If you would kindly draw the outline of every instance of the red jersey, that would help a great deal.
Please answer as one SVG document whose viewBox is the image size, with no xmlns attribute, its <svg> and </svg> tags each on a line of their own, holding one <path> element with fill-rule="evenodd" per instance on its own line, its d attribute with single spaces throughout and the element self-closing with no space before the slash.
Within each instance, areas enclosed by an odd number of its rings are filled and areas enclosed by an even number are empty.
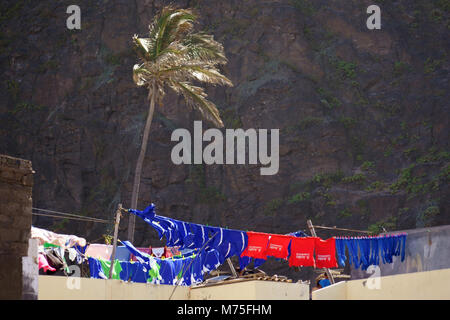
<svg viewBox="0 0 450 320">
<path fill-rule="evenodd" d="M 316 264 L 317 268 L 336 268 L 337 266 L 336 256 L 335 239 L 331 238 L 327 240 L 323 240 L 317 237 L 315 244 L 316 248 Z"/>
<path fill-rule="evenodd" d="M 291 241 L 291 236 L 270 234 L 270 237 L 268 247 L 266 252 L 267 256 L 274 256 L 272 257 L 287 259 L 288 255 L 288 248 L 289 244 Z"/>
<path fill-rule="evenodd" d="M 291 244 L 291 253 L 289 259 L 289 267 L 296 266 L 311 266 L 315 267 L 314 252 L 315 242 L 317 238 L 315 237 L 302 237 L 298 238 L 296 237 L 292 237 Z"/>
<path fill-rule="evenodd" d="M 248 244 L 246 248 L 241 255 L 241 257 L 245 256 L 250 257 L 257 259 L 266 259 L 267 257 L 266 253 L 268 244 L 269 234 L 263 233 L 251 232 L 247 232 L 248 240 Z"/>
</svg>

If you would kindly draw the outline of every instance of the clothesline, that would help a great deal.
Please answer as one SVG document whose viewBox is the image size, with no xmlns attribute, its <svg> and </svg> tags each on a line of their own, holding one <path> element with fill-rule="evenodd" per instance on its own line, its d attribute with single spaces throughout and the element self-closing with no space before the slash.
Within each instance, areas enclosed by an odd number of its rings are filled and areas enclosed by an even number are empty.
<svg viewBox="0 0 450 320">
<path fill-rule="evenodd" d="M 161 240 L 165 235 L 168 245 L 178 245 L 185 248 L 200 248 L 209 238 L 209 234 L 218 231 L 220 235 L 217 240 L 212 242 L 211 247 L 217 249 L 221 256 L 222 261 L 234 255 L 238 256 L 241 269 L 245 268 L 251 261 L 255 260 L 255 267 L 261 265 L 270 256 L 280 259 L 288 260 L 290 266 L 311 266 L 319 268 L 333 268 L 337 267 L 335 251 L 338 249 L 338 256 L 342 259 L 344 255 L 342 248 L 347 245 L 352 251 L 353 259 L 361 260 L 364 269 L 369 261 L 373 261 L 377 265 L 380 248 L 383 256 L 383 262 L 392 263 L 392 255 L 402 255 L 402 262 L 404 258 L 406 234 L 381 237 L 379 242 L 375 237 L 368 236 L 356 237 L 346 240 L 335 237 L 323 240 L 315 236 L 309 237 L 303 233 L 300 238 L 294 234 L 284 235 L 227 229 L 186 222 L 154 214 L 155 207 L 152 203 L 143 211 L 129 209 L 128 212 L 135 214 L 157 230 Z M 345 231 L 362 232 L 361 230 L 344 229 Z M 345 228 L 318 227 L 335 230 Z M 360 263 L 355 263 L 358 269 Z M 338 241 L 339 248 L 335 247 Z"/>
<path fill-rule="evenodd" d="M 61 218 L 74 220 L 85 221 L 104 223 L 112 223 L 112 221 L 105 220 L 97 218 L 90 217 L 66 213 L 52 210 L 36 208 L 32 207 L 32 210 L 39 211 L 41 212 L 32 212 L 32 215 L 40 216 L 44 216 L 56 218 Z"/>
<path fill-rule="evenodd" d="M 360 230 L 349 229 L 333 227 L 320 226 L 314 225 L 314 228 L 327 229 L 332 230 L 347 231 L 352 232 L 365 233 L 370 234 L 373 232 Z"/>
<path fill-rule="evenodd" d="M 178 245 L 184 248 L 200 248 L 209 238 L 209 234 L 219 232 L 219 236 L 211 243 L 210 247 L 216 250 L 220 256 L 221 263 L 232 256 L 238 256 L 241 269 L 245 268 L 251 261 L 255 261 L 255 267 L 260 266 L 270 256 L 280 259 L 288 260 L 290 266 L 337 267 L 334 252 L 334 239 L 331 238 L 325 241 L 317 237 L 309 237 L 303 233 L 298 235 L 294 234 L 282 235 L 238 230 L 209 226 L 177 220 L 154 214 L 155 207 L 152 203 L 142 211 L 129 208 L 128 212 L 135 214 L 157 230 L 161 240 L 165 235 L 168 246 Z M 315 253 L 317 261 L 313 258 Z"/>
</svg>

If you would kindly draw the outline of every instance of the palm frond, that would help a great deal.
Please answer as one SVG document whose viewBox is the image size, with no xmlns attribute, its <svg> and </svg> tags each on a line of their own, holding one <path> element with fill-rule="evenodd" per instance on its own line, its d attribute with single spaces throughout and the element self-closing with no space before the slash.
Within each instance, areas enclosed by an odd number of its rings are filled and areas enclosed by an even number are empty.
<svg viewBox="0 0 450 320">
<path fill-rule="evenodd" d="M 219 42 L 215 41 L 213 36 L 201 32 L 193 34 L 189 34 L 183 41 L 183 45 L 185 46 L 185 54 L 192 58 L 197 58 L 208 61 L 212 61 L 217 64 L 223 64 L 227 63 L 227 59 L 226 59 L 223 46 Z"/>
<path fill-rule="evenodd" d="M 173 77 L 184 78 L 186 79 L 191 78 L 207 83 L 215 85 L 218 84 L 222 85 L 233 86 L 233 83 L 225 76 L 221 74 L 217 68 L 206 65 L 197 65 L 187 64 L 179 66 L 161 70 L 159 72 L 160 75 L 168 78 Z M 180 72 L 181 74 L 176 75 Z"/>
<path fill-rule="evenodd" d="M 192 30 L 194 20 L 195 22 L 196 16 L 188 9 L 178 9 L 170 6 L 164 8 L 160 15 L 159 19 L 156 22 L 157 25 L 150 29 L 158 31 L 151 33 L 154 38 L 155 46 L 152 57 L 157 58 L 163 50 L 173 42 L 179 40 L 184 35 Z"/>
<path fill-rule="evenodd" d="M 145 75 L 146 71 L 144 67 L 141 65 L 135 64 L 133 67 L 133 79 L 136 84 L 136 85 L 141 86 L 145 85 L 147 81 Z"/>
<path fill-rule="evenodd" d="M 178 93 L 180 93 L 183 95 L 188 106 L 192 107 L 200 112 L 205 119 L 214 123 L 218 127 L 222 128 L 224 126 L 222 121 L 220 117 L 220 114 L 214 103 L 206 99 L 207 95 L 203 88 L 192 85 L 187 82 L 172 82 L 170 86 Z"/>
<path fill-rule="evenodd" d="M 133 47 L 136 52 L 141 59 L 146 60 L 149 58 L 149 54 L 151 50 L 152 44 L 149 38 L 140 38 L 136 35 L 134 35 L 132 39 L 133 43 Z"/>
<path fill-rule="evenodd" d="M 164 30 L 164 34 L 162 36 L 162 49 L 166 48 L 171 42 L 179 40 L 193 29 L 193 24 L 196 20 L 196 16 L 188 9 L 179 9 L 170 15 L 168 22 Z"/>
</svg>

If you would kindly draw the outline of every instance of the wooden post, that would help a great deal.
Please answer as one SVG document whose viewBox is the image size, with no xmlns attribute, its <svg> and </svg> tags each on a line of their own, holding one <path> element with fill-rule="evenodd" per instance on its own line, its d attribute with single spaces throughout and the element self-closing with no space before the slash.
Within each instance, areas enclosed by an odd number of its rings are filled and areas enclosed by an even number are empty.
<svg viewBox="0 0 450 320">
<path fill-rule="evenodd" d="M 168 299 L 168 300 L 172 300 L 171 299 L 181 280 L 186 272 L 191 266 L 195 259 L 197 259 L 198 255 L 197 254 L 194 258 L 193 260 L 192 258 L 187 268 L 185 268 L 182 274 L 181 278 L 178 279 L 172 292 Z M 206 246 L 219 232 L 216 232 L 213 236 L 206 241 L 200 249 L 198 253 L 199 255 L 202 251 Z"/>
<path fill-rule="evenodd" d="M 120 220 L 122 208 L 122 204 L 119 204 L 116 213 L 115 225 L 114 230 L 113 249 L 111 256 L 111 261 L 110 268 L 109 279 L 112 279 L 114 264 L 116 253 L 117 241 L 118 235 L 118 231 Z"/>
<path fill-rule="evenodd" d="M 317 237 L 314 227 L 311 220 L 307 220 L 307 224 L 311 234 L 313 237 Z M 330 280 L 331 284 L 334 284 L 335 282 L 333 277 L 329 269 L 327 268 L 323 268 L 325 271 L 327 275 L 329 280 Z"/>
<path fill-rule="evenodd" d="M 232 263 L 230 258 L 227 258 L 226 260 L 230 268 L 234 278 L 238 278 L 238 275 Z"/>
</svg>

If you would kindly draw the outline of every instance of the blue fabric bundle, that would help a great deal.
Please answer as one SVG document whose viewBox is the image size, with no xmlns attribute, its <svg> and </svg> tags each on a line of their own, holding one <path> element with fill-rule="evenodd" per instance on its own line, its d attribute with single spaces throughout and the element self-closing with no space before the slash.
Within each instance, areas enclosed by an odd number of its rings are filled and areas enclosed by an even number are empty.
<svg viewBox="0 0 450 320">
<path fill-rule="evenodd" d="M 393 256 L 400 256 L 403 263 L 406 253 L 406 241 L 407 235 L 403 233 L 402 234 L 388 235 L 373 237 L 335 237 L 337 259 L 340 266 L 344 268 L 346 259 L 345 248 L 347 248 L 349 253 L 349 265 L 353 264 L 355 269 L 358 269 L 360 265 L 362 270 L 366 270 L 371 265 L 379 265 L 381 261 L 385 264 L 393 262 Z"/>
<path fill-rule="evenodd" d="M 214 227 L 193 223 L 189 223 L 161 216 L 155 214 L 155 206 L 152 204 L 143 211 L 129 209 L 129 212 L 138 216 L 157 230 L 160 240 L 165 236 L 167 242 L 167 246 L 180 246 L 180 250 L 188 248 L 201 248 L 213 235 L 217 234 L 214 239 L 208 243 L 207 248 L 211 248 L 216 249 L 219 254 L 219 260 L 222 264 L 226 259 L 236 255 L 239 256 L 243 252 L 247 245 L 248 239 L 246 232 L 242 231 Z"/>
<path fill-rule="evenodd" d="M 216 265 L 215 269 L 228 258 L 234 256 L 238 256 L 240 265 L 242 269 L 253 260 L 249 258 L 239 257 L 248 245 L 248 237 L 246 232 L 242 231 L 209 226 L 193 223 L 189 223 L 161 216 L 155 214 L 155 205 L 151 204 L 143 211 L 132 209 L 127 210 L 138 216 L 150 225 L 155 228 L 159 235 L 160 240 L 166 236 L 167 246 L 180 246 L 180 250 L 195 248 L 201 248 L 213 235 L 218 234 L 208 244 L 205 249 L 210 252 L 206 255 L 209 260 L 209 266 L 203 266 L 203 269 L 211 271 L 211 266 Z M 297 231 L 287 235 L 298 237 L 303 237 L 308 236 L 302 231 Z M 255 268 L 261 265 L 267 260 L 263 259 L 256 259 L 254 264 Z M 213 263 L 210 259 L 214 259 Z"/>
</svg>

